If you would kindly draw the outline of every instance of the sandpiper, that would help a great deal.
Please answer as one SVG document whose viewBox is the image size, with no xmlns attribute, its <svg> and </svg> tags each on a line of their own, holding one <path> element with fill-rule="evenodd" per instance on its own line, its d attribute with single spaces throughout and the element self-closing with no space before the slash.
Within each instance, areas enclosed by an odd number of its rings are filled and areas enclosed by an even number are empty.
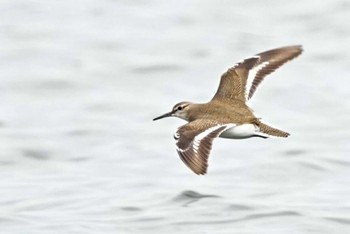
<svg viewBox="0 0 350 234">
<path fill-rule="evenodd" d="M 174 136 L 178 153 L 183 162 L 195 173 L 199 175 L 203 175 L 207 172 L 208 162 L 208 157 L 212 147 L 213 140 L 217 137 L 235 139 L 241 139 L 253 137 L 260 137 L 265 138 L 272 137 L 288 137 L 289 133 L 283 131 L 272 127 L 264 123 L 254 115 L 251 105 L 252 98 L 257 88 L 266 76 L 288 61 L 296 57 L 302 53 L 302 46 L 296 45 L 278 48 L 263 52 L 251 57 L 247 58 L 231 67 L 222 75 L 218 89 L 212 100 L 207 103 L 200 104 L 188 102 L 181 102 L 175 105 L 171 111 L 153 119 L 156 120 L 166 117 L 174 116 L 188 121 L 188 123 L 178 128 Z"/>
</svg>

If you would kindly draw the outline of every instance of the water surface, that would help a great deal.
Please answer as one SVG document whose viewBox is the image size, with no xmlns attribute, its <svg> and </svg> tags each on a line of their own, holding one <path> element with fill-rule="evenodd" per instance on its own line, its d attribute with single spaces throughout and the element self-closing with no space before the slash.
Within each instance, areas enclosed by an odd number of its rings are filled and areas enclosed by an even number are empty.
<svg viewBox="0 0 350 234">
<path fill-rule="evenodd" d="M 224 233 L 348 233 L 350 229 L 350 186 L 349 132 L 350 100 L 349 84 L 350 50 L 349 4 L 346 0 L 293 2 L 287 1 L 159 1 L 34 1 L 12 0 L 0 2 L 0 208 L 0 232 L 9 234 L 26 233 Z M 187 100 L 198 102 L 210 100 L 217 87 L 220 75 L 229 67 L 243 58 L 265 50 L 291 44 L 303 44 L 305 53 L 266 79 L 257 92 L 253 108 L 264 121 L 291 133 L 289 139 L 216 140 L 210 158 L 209 175 L 197 176 L 187 169 L 177 156 L 172 135 L 183 122 L 172 118 L 155 122 L 151 119 L 169 110 L 177 102 Z"/>
</svg>

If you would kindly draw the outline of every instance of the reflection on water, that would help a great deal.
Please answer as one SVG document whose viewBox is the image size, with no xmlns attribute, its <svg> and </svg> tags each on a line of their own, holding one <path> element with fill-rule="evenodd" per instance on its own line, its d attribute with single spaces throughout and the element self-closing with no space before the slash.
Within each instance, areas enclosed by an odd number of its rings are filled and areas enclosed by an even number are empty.
<svg viewBox="0 0 350 234">
<path fill-rule="evenodd" d="M 350 28 L 344 23 L 349 21 L 349 4 L 344 0 L 316 2 L 308 0 L 298 4 L 283 1 L 270 4 L 254 0 L 234 2 L 188 1 L 102 1 L 76 2 L 56 1 L 46 2 L 16 0 L 0 2 L 0 72 L 0 174 L 0 233 L 7 233 L 83 233 L 342 233 L 348 233 L 350 221 L 349 197 L 350 160 L 348 156 L 350 136 L 348 122 L 350 99 L 348 85 L 349 49 Z M 293 134 L 287 139 L 216 140 L 211 154 L 209 172 L 207 176 L 196 176 L 181 162 L 176 153 L 172 134 L 183 122 L 173 119 L 153 123 L 152 118 L 170 109 L 174 103 L 185 100 L 204 102 L 210 99 L 216 90 L 221 73 L 244 57 L 269 49 L 290 44 L 303 44 L 305 53 L 266 79 L 256 94 L 254 109 L 265 121 Z"/>
</svg>

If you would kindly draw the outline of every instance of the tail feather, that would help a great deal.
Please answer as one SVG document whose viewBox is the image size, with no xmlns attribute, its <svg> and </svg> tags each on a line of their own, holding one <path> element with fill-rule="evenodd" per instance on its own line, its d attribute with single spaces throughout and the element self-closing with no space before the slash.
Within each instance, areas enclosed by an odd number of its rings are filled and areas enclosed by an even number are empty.
<svg viewBox="0 0 350 234">
<path fill-rule="evenodd" d="M 266 124 L 263 123 L 259 121 L 257 125 L 262 133 L 264 133 L 271 136 L 282 137 L 288 137 L 290 134 L 281 130 L 271 127 Z"/>
</svg>

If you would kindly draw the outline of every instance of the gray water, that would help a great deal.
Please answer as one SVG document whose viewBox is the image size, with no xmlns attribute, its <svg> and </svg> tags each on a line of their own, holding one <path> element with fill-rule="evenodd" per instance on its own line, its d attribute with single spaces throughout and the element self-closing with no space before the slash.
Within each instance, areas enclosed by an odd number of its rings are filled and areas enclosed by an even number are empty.
<svg viewBox="0 0 350 234">
<path fill-rule="evenodd" d="M 12 234 L 23 233 L 209 233 L 227 234 L 232 233 L 350 233 L 350 135 L 349 131 L 350 101 L 350 4 L 348 0 L 302 1 L 260 1 L 256 0 L 226 1 L 152 1 L 140 0 L 132 1 L 92 0 L 68 1 L 2 0 L 0 6 L 0 233 Z M 171 118 L 153 122 L 153 118 L 170 110 L 175 103 L 182 101 L 204 102 L 210 100 L 217 87 L 220 75 L 229 67 L 243 58 L 268 49 L 291 44 L 303 44 L 305 51 L 302 56 L 287 64 L 265 80 L 255 95 L 254 110 L 264 121 L 291 133 L 288 139 L 216 140 L 211 154 L 208 175 L 196 176 L 178 158 L 172 136 L 178 126 L 185 124 L 182 120 Z"/>
</svg>

